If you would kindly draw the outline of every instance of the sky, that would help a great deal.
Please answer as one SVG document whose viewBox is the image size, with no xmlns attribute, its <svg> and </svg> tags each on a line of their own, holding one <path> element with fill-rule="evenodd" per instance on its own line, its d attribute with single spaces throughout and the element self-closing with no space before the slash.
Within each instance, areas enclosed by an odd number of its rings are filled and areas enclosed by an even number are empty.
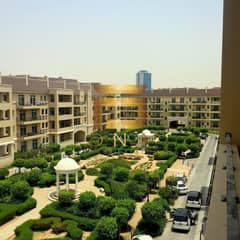
<svg viewBox="0 0 240 240">
<path fill-rule="evenodd" d="M 0 18 L 0 72 L 4 75 L 30 74 L 36 76 L 42 76 L 72 78 L 85 82 L 100 82 L 104 84 L 136 84 L 136 73 L 140 70 L 149 70 L 152 74 L 152 88 L 177 87 L 209 87 L 220 86 L 221 70 L 223 0 L 102 0 L 41 0 L 37 1 L 29 0 L 0 0 L 0 7 L 1 11 Z"/>
</svg>

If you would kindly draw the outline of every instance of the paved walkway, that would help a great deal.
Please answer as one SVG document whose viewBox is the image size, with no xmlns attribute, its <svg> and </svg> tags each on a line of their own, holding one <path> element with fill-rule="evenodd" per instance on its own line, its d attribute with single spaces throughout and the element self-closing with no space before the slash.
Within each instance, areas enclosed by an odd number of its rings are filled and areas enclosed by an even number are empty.
<svg viewBox="0 0 240 240">
<path fill-rule="evenodd" d="M 3 240 L 12 239 L 14 235 L 14 231 L 16 227 L 20 225 L 24 222 L 30 219 L 38 219 L 40 216 L 39 211 L 44 207 L 51 202 L 48 198 L 48 194 L 51 192 L 56 190 L 55 186 L 48 188 L 34 188 L 34 192 L 33 197 L 38 200 L 37 201 L 37 207 L 20 216 L 18 216 L 13 219 L 5 224 L 0 226 L 0 240 Z M 91 191 L 95 193 L 97 196 L 102 195 L 104 194 L 100 192 L 98 188 L 94 186 L 94 181 L 96 178 L 96 176 L 91 176 L 85 175 L 84 180 L 79 182 L 78 187 L 79 192 Z M 71 184 L 70 187 L 74 188 L 74 185 Z"/>
</svg>

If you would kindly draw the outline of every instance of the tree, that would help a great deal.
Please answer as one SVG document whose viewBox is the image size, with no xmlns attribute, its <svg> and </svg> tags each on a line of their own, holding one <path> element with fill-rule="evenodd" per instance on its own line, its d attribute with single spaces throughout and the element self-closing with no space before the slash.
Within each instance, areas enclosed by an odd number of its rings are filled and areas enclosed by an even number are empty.
<svg viewBox="0 0 240 240">
<path fill-rule="evenodd" d="M 119 229 L 121 229 L 125 226 L 126 226 L 128 221 L 129 215 L 129 213 L 127 209 L 123 207 L 115 207 L 112 211 L 110 216 L 115 218 L 118 225 Z"/>
<path fill-rule="evenodd" d="M 147 172 L 143 170 L 136 170 L 132 172 L 132 179 L 136 181 L 136 182 L 141 184 L 142 183 L 147 183 L 149 181 L 149 177 L 148 172 Z"/>
<path fill-rule="evenodd" d="M 137 201 L 139 201 L 143 199 L 146 195 L 148 190 L 148 187 L 146 183 L 144 183 L 140 184 L 133 180 L 132 180 L 128 182 L 126 186 L 126 190 L 128 193 L 129 197 Z"/>
<path fill-rule="evenodd" d="M 129 218 L 130 217 L 134 214 L 136 206 L 136 202 L 132 199 L 127 198 L 123 199 L 117 200 L 116 205 L 118 207 L 123 207 L 127 209 L 128 209 L 129 214 Z"/>
<path fill-rule="evenodd" d="M 0 170 L 0 180 L 1 180 L 5 179 L 8 174 L 9 174 L 9 170 L 5 168 L 1 169 Z"/>
<path fill-rule="evenodd" d="M 111 197 L 105 197 L 100 196 L 97 200 L 98 200 L 98 208 L 101 215 L 101 216 L 108 215 L 109 215 L 114 207 L 115 207 L 116 203 L 115 199 L 114 199 Z"/>
<path fill-rule="evenodd" d="M 100 219 L 96 227 L 96 231 L 98 236 L 98 239 L 107 240 L 113 240 L 117 238 L 118 234 L 118 226 L 115 218 L 109 217 L 104 217 Z"/>
<path fill-rule="evenodd" d="M 29 193 L 30 189 L 30 188 L 29 184 L 25 181 L 18 181 L 20 182 L 13 183 L 11 186 L 11 191 L 10 189 L 13 198 L 15 199 L 19 199 L 22 200 L 26 199 Z"/>
<path fill-rule="evenodd" d="M 170 176 L 166 178 L 166 185 L 171 186 L 176 186 L 177 184 L 177 178 L 173 176 Z"/>
<path fill-rule="evenodd" d="M 167 201 L 171 206 L 174 202 L 174 201 L 178 196 L 178 191 L 175 189 L 169 186 L 164 187 L 159 189 L 159 194 L 162 198 L 167 200 Z"/>
<path fill-rule="evenodd" d="M 88 191 L 85 192 L 80 194 L 79 201 L 79 209 L 81 210 L 85 210 L 89 208 L 93 208 L 96 207 L 97 201 L 96 195 L 92 192 Z"/>
<path fill-rule="evenodd" d="M 119 168 L 116 168 L 115 173 L 115 180 L 118 181 L 123 182 L 128 180 L 129 170 L 125 168 L 121 167 L 117 167 Z"/>
<path fill-rule="evenodd" d="M 74 193 L 70 191 L 63 190 L 59 192 L 59 196 L 58 198 L 60 205 L 60 206 L 65 207 L 71 206 L 72 203 L 74 198 Z"/>
<path fill-rule="evenodd" d="M 152 224 L 150 223 L 156 224 L 154 223 L 159 223 L 161 220 L 166 218 L 165 215 L 165 210 L 161 204 L 160 204 L 156 201 L 151 201 L 153 202 L 148 202 L 144 204 L 141 210 L 143 219 L 146 222 Z"/>
</svg>

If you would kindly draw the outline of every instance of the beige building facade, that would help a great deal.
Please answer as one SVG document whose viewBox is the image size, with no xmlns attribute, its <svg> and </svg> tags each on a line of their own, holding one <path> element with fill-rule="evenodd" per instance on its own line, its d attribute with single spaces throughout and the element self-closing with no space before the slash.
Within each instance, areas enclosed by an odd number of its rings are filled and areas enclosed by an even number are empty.
<svg viewBox="0 0 240 240">
<path fill-rule="evenodd" d="M 45 146 L 50 143 L 60 144 L 61 147 L 71 144 L 76 144 L 85 141 L 87 135 L 93 132 L 93 118 L 92 109 L 93 105 L 92 92 L 92 87 L 90 83 L 81 83 L 76 80 L 59 78 L 35 77 L 19 75 L 20 76 L 2 76 L 2 84 L 8 84 L 12 90 L 12 100 L 15 104 L 16 108 L 16 132 L 15 151 L 28 151 L 34 149 L 38 149 Z"/>
<path fill-rule="evenodd" d="M 12 90 L 11 86 L 3 84 L 1 84 L 1 77 L 0 80 L 0 168 L 4 167 L 12 163 L 14 158 L 14 143 L 16 139 L 16 111 L 15 104 L 12 99 Z"/>
<path fill-rule="evenodd" d="M 147 125 L 162 125 L 168 127 L 175 127 L 179 125 L 197 127 L 201 127 L 215 130 L 219 130 L 220 114 L 220 88 L 203 89 L 185 88 L 175 88 L 171 89 L 160 89 L 148 91 L 144 92 L 147 99 Z"/>
</svg>

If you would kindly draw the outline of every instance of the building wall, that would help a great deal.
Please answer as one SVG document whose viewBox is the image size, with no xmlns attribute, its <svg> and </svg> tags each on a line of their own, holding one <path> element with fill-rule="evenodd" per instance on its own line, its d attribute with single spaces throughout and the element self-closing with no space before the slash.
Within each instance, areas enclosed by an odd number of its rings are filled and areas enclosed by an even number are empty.
<svg viewBox="0 0 240 240">
<path fill-rule="evenodd" d="M 138 128 L 143 127 L 146 123 L 146 99 L 137 95 L 144 93 L 144 86 L 128 85 L 102 85 L 98 84 L 95 85 L 94 108 L 94 129 L 98 129 L 113 128 L 117 129 L 126 128 Z"/>
<path fill-rule="evenodd" d="M 16 126 L 16 137 L 15 141 L 16 145 L 16 151 L 28 151 L 34 149 L 38 149 L 50 143 L 55 143 L 59 144 L 63 147 L 70 144 L 76 144 L 86 140 L 86 135 L 91 134 L 93 130 L 92 91 L 91 83 L 86 83 L 82 84 L 76 80 L 56 79 L 50 79 L 47 77 L 42 78 L 27 76 L 4 76 L 1 81 L 9 83 L 13 90 L 12 100 L 16 103 L 16 114 L 15 118 Z"/>
<path fill-rule="evenodd" d="M 15 105 L 12 100 L 12 90 L 10 86 L 8 85 L 4 85 L 0 83 L 0 168 L 5 167 L 9 165 L 13 162 L 14 158 L 14 148 L 15 130 L 16 132 L 15 125 L 16 121 L 15 120 Z"/>
<path fill-rule="evenodd" d="M 198 127 L 203 127 L 216 130 L 219 130 L 220 114 L 220 99 L 219 95 L 213 96 L 174 96 L 176 95 L 168 96 L 153 96 L 147 96 L 147 125 L 162 125 L 168 127 L 170 126 L 171 122 L 176 121 L 187 126 Z"/>
<path fill-rule="evenodd" d="M 232 132 L 232 142 L 240 147 L 240 115 L 239 104 L 240 74 L 239 62 L 240 58 L 240 30 L 239 32 L 240 16 L 239 12 L 240 6 L 240 1 L 229 0 L 224 2 L 224 12 L 223 35 L 222 62 L 222 80 L 221 95 L 222 99 L 221 110 L 221 140 L 224 144 L 225 140 L 224 138 L 226 132 Z"/>
</svg>

